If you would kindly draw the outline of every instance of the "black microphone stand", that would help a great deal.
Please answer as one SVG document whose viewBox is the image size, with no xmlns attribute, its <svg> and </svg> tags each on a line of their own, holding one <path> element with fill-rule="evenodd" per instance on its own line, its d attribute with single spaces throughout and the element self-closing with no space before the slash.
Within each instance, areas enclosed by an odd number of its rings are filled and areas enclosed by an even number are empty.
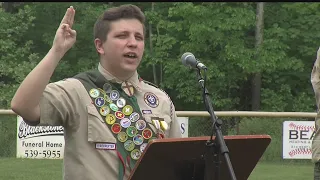
<svg viewBox="0 0 320 180">
<path fill-rule="evenodd" d="M 227 164 L 228 169 L 231 179 L 232 180 L 236 180 L 236 178 L 229 156 L 229 151 L 224 140 L 221 130 L 222 121 L 216 117 L 216 116 L 213 109 L 211 100 L 209 96 L 209 93 L 205 86 L 206 80 L 206 74 L 204 75 L 205 79 L 202 78 L 200 69 L 198 67 L 197 71 L 198 81 L 200 85 L 203 90 L 203 96 L 206 108 L 208 111 L 211 117 L 212 123 L 212 131 L 210 139 L 206 142 L 206 152 L 204 156 L 205 162 L 205 169 L 204 180 L 219 180 L 220 178 L 220 166 L 221 164 L 220 159 L 220 155 L 221 153 L 224 157 Z M 216 135 L 215 140 L 213 140 L 213 135 L 214 131 Z M 206 73 L 206 69 L 204 69 L 204 73 Z M 214 172 L 213 169 L 213 162 L 214 164 Z M 215 176 L 213 176 L 213 173 L 215 173 Z"/>
</svg>

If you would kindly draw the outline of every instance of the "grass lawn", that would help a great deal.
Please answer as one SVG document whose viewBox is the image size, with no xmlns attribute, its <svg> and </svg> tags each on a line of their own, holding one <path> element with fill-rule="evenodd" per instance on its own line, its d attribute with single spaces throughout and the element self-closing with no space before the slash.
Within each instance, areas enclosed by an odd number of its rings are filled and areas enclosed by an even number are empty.
<svg viewBox="0 0 320 180">
<path fill-rule="evenodd" d="M 0 158 L 0 180 L 62 180 L 62 160 L 41 160 L 27 159 L 5 158 Z M 310 163 L 282 163 L 260 162 L 256 167 L 252 173 L 249 180 L 300 180 L 309 180 L 313 179 L 313 165 Z"/>
</svg>

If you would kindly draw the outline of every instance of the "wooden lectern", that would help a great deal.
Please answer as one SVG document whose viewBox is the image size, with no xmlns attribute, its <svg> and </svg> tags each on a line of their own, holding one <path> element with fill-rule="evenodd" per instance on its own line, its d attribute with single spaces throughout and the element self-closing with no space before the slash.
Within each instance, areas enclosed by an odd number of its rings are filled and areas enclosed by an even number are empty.
<svg viewBox="0 0 320 180">
<path fill-rule="evenodd" d="M 202 137 L 178 138 L 158 139 L 152 140 L 148 145 L 140 158 L 137 162 L 129 178 L 131 180 L 204 180 L 204 174 L 205 163 L 203 156 L 206 151 L 206 141 L 210 139 L 209 135 Z M 237 180 L 247 180 L 256 165 L 271 141 L 271 137 L 268 135 L 238 135 L 236 136 L 224 136 L 224 139 L 229 150 L 229 155 Z M 220 180 L 226 180 L 230 179 L 226 163 L 222 155 L 220 155 Z M 215 171 L 213 167 L 211 171 Z"/>
</svg>

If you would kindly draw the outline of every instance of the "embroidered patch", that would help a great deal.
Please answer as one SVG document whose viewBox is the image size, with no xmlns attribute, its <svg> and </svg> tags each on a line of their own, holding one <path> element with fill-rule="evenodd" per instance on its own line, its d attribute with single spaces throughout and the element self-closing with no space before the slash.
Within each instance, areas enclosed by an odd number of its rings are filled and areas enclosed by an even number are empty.
<svg viewBox="0 0 320 180">
<path fill-rule="evenodd" d="M 137 112 L 133 112 L 130 116 L 129 119 L 133 122 L 137 122 L 135 121 L 139 120 L 140 116 Z"/>
<path fill-rule="evenodd" d="M 90 90 L 89 93 L 92 98 L 96 98 L 100 95 L 100 91 L 97 89 L 94 88 Z"/>
<path fill-rule="evenodd" d="M 127 128 L 131 125 L 131 121 L 127 118 L 123 118 L 120 122 L 120 123 L 123 128 Z"/>
<path fill-rule="evenodd" d="M 118 100 L 120 96 L 119 92 L 116 90 L 112 90 L 110 93 L 110 99 L 113 100 Z"/>
<path fill-rule="evenodd" d="M 99 97 L 95 99 L 95 102 L 96 106 L 100 107 L 104 105 L 105 103 L 105 102 L 104 98 L 100 97 Z"/>
<path fill-rule="evenodd" d="M 152 111 L 150 110 L 142 110 L 142 113 L 145 114 L 152 114 Z"/>
<path fill-rule="evenodd" d="M 137 129 L 141 131 L 142 130 L 146 128 L 146 126 L 147 126 L 145 121 L 143 120 L 138 120 L 135 125 Z"/>
<path fill-rule="evenodd" d="M 133 111 L 133 107 L 129 105 L 128 105 L 124 106 L 124 108 L 122 110 L 123 114 L 128 115 L 126 116 L 130 116 Z"/>
<path fill-rule="evenodd" d="M 116 144 L 114 143 L 96 143 L 95 146 L 96 149 L 107 150 L 116 150 Z"/>
<path fill-rule="evenodd" d="M 130 155 L 131 153 L 131 158 L 135 160 L 138 160 L 141 156 L 141 152 L 137 149 L 135 149 L 132 151 L 131 151 Z"/>
<path fill-rule="evenodd" d="M 143 154 L 145 148 L 147 147 L 148 143 L 144 143 L 140 146 L 140 150 Z"/>
<path fill-rule="evenodd" d="M 126 100 L 124 98 L 120 97 L 117 101 L 117 103 L 116 103 L 119 108 L 123 108 L 126 104 Z"/>
<path fill-rule="evenodd" d="M 135 145 L 132 140 L 127 140 L 124 144 L 124 148 L 128 151 L 132 151 L 134 149 Z"/>
<path fill-rule="evenodd" d="M 137 146 L 138 144 L 138 146 L 142 144 L 144 140 L 143 136 L 139 134 L 138 134 L 133 137 L 133 141 Z"/>
<path fill-rule="evenodd" d="M 148 128 L 147 128 L 143 130 L 142 134 L 145 140 L 146 139 L 150 139 L 152 136 L 152 131 Z"/>
<path fill-rule="evenodd" d="M 145 103 L 149 106 L 153 108 L 156 108 L 159 104 L 159 99 L 154 93 L 148 92 L 146 94 L 145 92 L 144 99 Z"/>
</svg>

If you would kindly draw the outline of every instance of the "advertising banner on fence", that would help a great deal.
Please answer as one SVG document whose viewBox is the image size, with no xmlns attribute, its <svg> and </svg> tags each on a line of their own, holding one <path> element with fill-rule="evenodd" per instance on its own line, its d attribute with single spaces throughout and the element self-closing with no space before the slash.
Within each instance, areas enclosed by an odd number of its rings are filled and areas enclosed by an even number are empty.
<svg viewBox="0 0 320 180">
<path fill-rule="evenodd" d="M 315 132 L 314 133 L 315 127 L 315 122 L 313 121 L 285 121 L 283 124 L 283 159 L 311 159 L 312 154 L 311 147 L 313 137 Z"/>
<path fill-rule="evenodd" d="M 64 149 L 64 145 L 63 126 L 30 126 L 25 123 L 20 116 L 17 116 L 17 145 L 16 154 L 17 158 L 25 158 L 48 159 L 63 159 Z"/>
<path fill-rule="evenodd" d="M 177 119 L 180 126 L 180 130 L 182 134 L 182 137 L 188 137 L 188 122 L 189 118 L 187 117 L 178 117 Z"/>
</svg>

